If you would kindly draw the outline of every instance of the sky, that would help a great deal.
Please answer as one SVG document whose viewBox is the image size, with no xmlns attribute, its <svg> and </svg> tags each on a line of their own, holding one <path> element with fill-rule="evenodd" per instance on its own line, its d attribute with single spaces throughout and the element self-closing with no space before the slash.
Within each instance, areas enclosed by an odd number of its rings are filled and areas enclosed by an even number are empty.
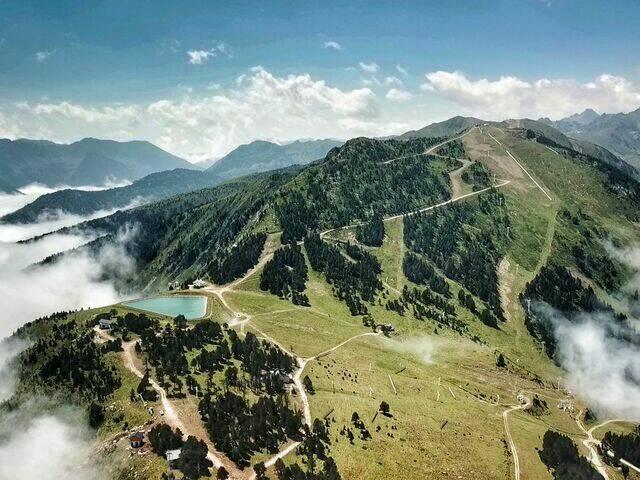
<svg viewBox="0 0 640 480">
<path fill-rule="evenodd" d="M 637 25 L 640 14 L 640 1 L 506 0 L 391 2 L 307 2 L 125 1 L 4 0 L 0 20 L 0 137 L 45 139 L 67 143 L 89 136 L 119 140 L 143 139 L 194 162 L 219 157 L 240 144 L 259 139 L 287 141 L 299 138 L 346 138 L 400 133 L 460 114 L 495 120 L 517 117 L 563 117 L 590 107 L 601 113 L 627 112 L 640 107 L 640 36 Z"/>
</svg>

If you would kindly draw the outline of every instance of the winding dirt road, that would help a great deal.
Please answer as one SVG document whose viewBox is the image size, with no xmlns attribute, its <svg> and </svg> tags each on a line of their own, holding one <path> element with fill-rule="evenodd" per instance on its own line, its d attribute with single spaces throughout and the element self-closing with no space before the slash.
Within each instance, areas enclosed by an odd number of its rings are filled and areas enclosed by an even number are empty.
<svg viewBox="0 0 640 480">
<path fill-rule="evenodd" d="M 598 429 L 610 423 L 619 422 L 628 422 L 628 420 L 622 419 L 609 419 L 594 426 L 587 430 L 581 420 L 585 411 L 580 411 L 576 418 L 576 422 L 581 431 L 588 437 L 582 441 L 583 444 L 590 454 L 588 459 L 593 465 L 605 480 L 609 480 L 609 477 L 606 468 L 599 455 L 597 447 L 601 446 L 601 442 L 592 435 Z M 625 464 L 630 468 L 640 473 L 640 469 L 623 459 L 620 459 L 621 463 Z"/>
<path fill-rule="evenodd" d="M 172 403 L 168 398 L 166 392 L 154 379 L 150 377 L 149 382 L 153 389 L 158 393 L 164 413 L 164 417 L 163 421 L 174 429 L 179 428 L 185 437 L 191 435 L 190 431 L 181 420 Z M 136 341 L 122 342 L 123 351 L 121 354 L 124 366 L 137 377 L 142 379 L 144 375 L 136 365 L 135 360 L 135 345 Z M 232 474 L 239 470 L 229 461 L 222 461 L 222 454 L 212 449 L 212 445 L 208 439 L 202 439 L 208 445 L 209 449 L 207 457 L 217 469 L 223 466 Z M 106 331 L 95 326 L 94 330 L 100 337 L 106 340 L 113 340 L 116 339 Z"/>
<path fill-rule="evenodd" d="M 440 203 L 408 212 L 386 217 L 383 218 L 383 222 L 387 222 L 406 217 L 415 215 L 433 210 L 462 200 L 483 193 L 492 189 L 502 188 L 510 183 L 510 180 L 504 180 L 504 181 L 486 188 L 455 197 Z M 353 224 L 326 230 L 320 233 L 320 237 L 323 238 L 327 235 L 333 232 L 357 227 L 363 225 L 365 222 L 358 222 Z"/>
<path fill-rule="evenodd" d="M 526 397 L 523 397 L 525 402 L 508 408 L 502 412 L 504 426 L 508 444 L 513 457 L 514 465 L 514 476 L 515 480 L 520 480 L 520 467 L 517 449 L 509 428 L 508 421 L 508 415 L 514 411 L 528 409 L 532 404 L 532 400 Z"/>
<path fill-rule="evenodd" d="M 473 126 L 465 132 L 455 137 L 446 140 L 440 143 L 430 147 L 423 152 L 415 154 L 411 154 L 393 158 L 380 163 L 380 164 L 385 165 L 389 164 L 397 160 L 405 158 L 409 158 L 417 156 L 426 155 L 430 154 L 446 144 L 461 138 L 467 135 L 473 131 L 477 127 Z"/>
</svg>

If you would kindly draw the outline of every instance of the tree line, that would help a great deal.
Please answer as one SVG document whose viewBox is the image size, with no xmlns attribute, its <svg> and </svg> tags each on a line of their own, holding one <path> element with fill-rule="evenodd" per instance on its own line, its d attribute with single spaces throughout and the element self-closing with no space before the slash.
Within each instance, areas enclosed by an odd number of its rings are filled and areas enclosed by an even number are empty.
<svg viewBox="0 0 640 480">
<path fill-rule="evenodd" d="M 357 220 L 366 221 L 378 215 L 403 213 L 448 198 L 451 191 L 447 172 L 460 165 L 457 161 L 421 155 L 411 156 L 423 152 L 435 139 L 417 139 L 405 141 L 358 138 L 349 141 L 344 145 L 329 152 L 324 162 L 308 167 L 296 181 L 283 188 L 276 204 L 276 214 L 283 232 L 281 241 L 288 243 L 302 240 L 309 231 L 347 225 Z M 392 164 L 383 164 L 387 160 L 402 157 Z"/>
<path fill-rule="evenodd" d="M 385 309 L 394 311 L 399 314 L 403 315 L 410 310 L 414 317 L 420 320 L 431 320 L 441 325 L 449 327 L 456 331 L 462 333 L 467 330 L 467 326 L 457 318 L 454 305 L 448 301 L 445 297 L 435 293 L 428 288 L 421 289 L 417 288 L 410 288 L 405 285 L 399 298 L 390 300 L 385 304 Z"/>
<path fill-rule="evenodd" d="M 377 259 L 367 251 L 354 245 L 349 245 L 346 250 L 355 261 L 348 260 L 338 247 L 323 241 L 317 233 L 310 233 L 305 239 L 304 244 L 311 267 L 316 271 L 324 273 L 328 283 L 332 285 L 334 294 L 338 299 L 346 303 L 352 315 L 363 315 L 368 312 L 365 302 L 373 302 L 378 291 L 382 289 L 382 283 L 379 278 L 381 267 Z"/>
<path fill-rule="evenodd" d="M 309 300 L 304 292 L 306 288 L 306 283 L 308 276 L 306 261 L 299 245 L 297 244 L 291 244 L 283 247 L 275 251 L 273 258 L 267 262 L 262 272 L 260 280 L 260 288 L 282 298 L 291 300 L 295 305 L 309 305 Z"/>
<path fill-rule="evenodd" d="M 525 324 L 528 330 L 533 337 L 544 343 L 545 351 L 551 357 L 555 356 L 556 344 L 552 319 L 549 313 L 538 308 L 539 303 L 545 303 L 559 311 L 570 321 L 578 321 L 581 313 L 599 312 L 614 319 L 615 328 L 608 322 L 602 323 L 608 335 L 623 340 L 631 342 L 640 342 L 640 336 L 626 325 L 626 318 L 624 314 L 615 312 L 611 306 L 599 299 L 592 287 L 583 285 L 582 281 L 572 275 L 567 268 L 554 262 L 549 265 L 543 266 L 536 277 L 526 285 L 524 291 L 520 296 L 520 300 L 525 310 Z"/>
<path fill-rule="evenodd" d="M 451 296 L 450 288 L 444 277 L 437 273 L 434 267 L 418 255 L 412 252 L 407 252 L 404 257 L 402 266 L 405 277 L 416 284 L 427 285 L 434 291 L 448 298 Z"/>
<path fill-rule="evenodd" d="M 472 191 L 478 191 L 491 186 L 492 182 L 491 181 L 490 173 L 484 165 L 478 162 L 474 162 L 465 169 L 461 177 L 464 182 L 472 186 Z"/>
<path fill-rule="evenodd" d="M 103 356 L 112 348 L 106 348 L 93 342 L 93 332 L 77 324 L 74 319 L 66 322 L 53 323 L 49 332 L 38 339 L 20 354 L 20 381 L 36 383 L 50 390 L 64 390 L 78 396 L 81 401 L 96 400 L 103 403 L 121 384 L 121 378 L 115 366 L 109 364 Z M 64 317 L 56 316 L 57 320 Z"/>
<path fill-rule="evenodd" d="M 363 244 L 372 247 L 381 247 L 385 236 L 385 229 L 382 215 L 376 213 L 371 220 L 356 228 L 356 239 Z"/>
<path fill-rule="evenodd" d="M 488 305 L 498 319 L 504 319 L 498 287 L 497 267 L 505 252 L 510 239 L 510 224 L 505 200 L 502 194 L 492 189 L 478 197 L 477 201 L 453 204 L 430 212 L 404 217 L 404 242 L 413 251 L 424 255 L 443 271 L 446 276 L 459 282 Z M 416 276 L 420 273 L 417 268 L 408 267 L 409 274 Z"/>
<path fill-rule="evenodd" d="M 213 261 L 209 269 L 209 274 L 215 283 L 220 284 L 225 284 L 243 276 L 249 270 L 257 264 L 265 243 L 267 236 L 265 233 L 254 233 L 248 235 Z"/>
</svg>

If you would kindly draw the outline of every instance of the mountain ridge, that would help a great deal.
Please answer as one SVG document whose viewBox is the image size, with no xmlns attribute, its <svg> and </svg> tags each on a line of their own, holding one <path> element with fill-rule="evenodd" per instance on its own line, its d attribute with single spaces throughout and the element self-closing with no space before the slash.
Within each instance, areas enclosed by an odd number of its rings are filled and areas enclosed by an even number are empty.
<svg viewBox="0 0 640 480">
<path fill-rule="evenodd" d="M 4 186 L 0 186 L 4 191 L 15 190 L 25 185 L 36 182 L 52 187 L 59 185 L 80 186 L 84 184 L 103 185 L 107 180 L 118 181 L 126 180 L 134 181 L 151 173 L 178 168 L 198 169 L 194 165 L 183 159 L 167 152 L 149 142 L 138 140 L 126 142 L 98 139 L 89 137 L 69 144 L 56 143 L 46 140 L 16 139 L 18 140 L 0 139 L 0 176 L 4 181 Z"/>
<path fill-rule="evenodd" d="M 586 118 L 584 115 L 589 109 L 584 112 L 554 122 L 548 119 L 541 120 L 577 140 L 587 141 L 605 148 L 635 167 L 640 169 L 640 108 L 626 113 L 620 113 L 596 115 L 588 114 Z M 576 117 L 583 122 L 575 122 Z"/>
<path fill-rule="evenodd" d="M 320 139 L 318 140 L 297 140 L 284 144 L 279 144 L 265 140 L 255 140 L 247 144 L 240 145 L 209 167 L 207 171 L 223 178 L 231 178 L 258 172 L 283 168 L 296 164 L 304 165 L 324 157 L 329 150 L 344 143 L 338 140 L 328 139 Z"/>
</svg>

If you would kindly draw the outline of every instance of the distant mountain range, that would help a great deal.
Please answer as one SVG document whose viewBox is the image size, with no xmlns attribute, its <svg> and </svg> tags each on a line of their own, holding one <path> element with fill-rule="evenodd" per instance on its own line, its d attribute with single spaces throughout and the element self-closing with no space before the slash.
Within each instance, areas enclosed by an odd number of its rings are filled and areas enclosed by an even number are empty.
<svg viewBox="0 0 640 480">
<path fill-rule="evenodd" d="M 286 144 L 278 144 L 268 141 L 258 140 L 238 147 L 209 167 L 206 171 L 222 178 L 233 178 L 253 173 L 257 173 L 286 167 L 297 164 L 303 165 L 324 158 L 328 151 L 335 147 L 343 144 L 344 142 L 332 139 L 323 139 L 319 140 L 301 140 Z"/>
<path fill-rule="evenodd" d="M 102 191 L 83 191 L 68 189 L 45 195 L 19 210 L 2 218 L 2 223 L 27 223 L 36 221 L 43 214 L 61 212 L 85 215 L 98 211 L 125 207 L 133 202 L 146 203 L 163 199 L 181 193 L 212 187 L 227 180 L 295 165 L 305 165 L 325 157 L 330 150 L 343 144 L 340 140 L 325 139 L 321 140 L 301 140 L 282 145 L 260 140 L 239 146 L 204 171 L 177 168 L 148 175 L 128 186 Z M 23 140 L 13 141 L 0 141 L 0 173 L 9 170 L 29 173 L 29 180 L 11 181 L 15 177 L 0 175 L 0 189 L 9 192 L 26 183 L 37 181 L 51 185 L 101 183 L 106 178 L 135 178 L 135 173 L 176 163 L 192 165 L 146 142 L 132 142 L 122 143 L 91 139 L 86 139 L 71 145 L 59 145 L 49 142 Z M 478 118 L 457 116 L 392 138 L 399 140 L 438 138 L 454 135 L 479 124 L 489 124 L 501 127 L 526 129 L 561 146 L 601 160 L 636 179 L 640 178 L 638 170 L 631 165 L 640 165 L 640 134 L 638 130 L 640 110 L 629 114 L 599 115 L 593 110 L 586 111 L 555 122 L 545 118 L 539 120 L 523 119 L 500 122 L 487 122 Z M 3 152 L 19 152 L 14 158 Z M 610 149 L 618 151 L 621 158 L 611 153 Z M 60 171 L 71 172 L 67 178 Z M 637 137 L 638 145 L 634 147 L 633 140 Z M 37 169 L 38 162 L 45 166 Z"/>
<path fill-rule="evenodd" d="M 205 171 L 180 168 L 151 174 L 127 186 L 101 191 L 86 191 L 67 189 L 41 196 L 35 201 L 1 219 L 2 223 L 27 223 L 34 222 L 44 214 L 59 212 L 87 215 L 99 210 L 123 208 L 131 204 L 134 200 L 138 203 L 146 203 L 163 199 L 170 196 L 216 185 L 226 180 L 247 175 L 286 167 L 298 164 L 303 165 L 323 158 L 330 149 L 343 143 L 337 140 L 304 140 L 281 145 L 265 141 L 255 141 L 249 144 L 240 146 L 218 161 Z M 4 191 L 12 191 L 12 185 L 8 184 Z M 166 153 L 150 144 L 146 144 L 162 152 Z M 87 181 L 80 183 L 88 184 L 93 182 Z"/>
<path fill-rule="evenodd" d="M 540 121 L 552 126 L 572 138 L 591 142 L 606 148 L 635 167 L 640 169 L 640 108 L 629 113 L 605 114 L 600 115 L 593 110 L 588 109 L 581 113 L 556 121 L 544 117 Z"/>
<path fill-rule="evenodd" d="M 194 165 L 185 160 L 173 155 L 146 141 L 120 142 L 87 138 L 70 144 L 59 144 L 48 141 L 21 139 L 16 140 L 0 139 L 0 191 L 12 192 L 24 185 L 36 182 L 53 187 L 59 185 L 79 186 L 84 185 L 102 185 L 108 180 L 116 181 L 127 180 L 134 181 L 152 173 L 179 168 L 195 169 Z"/>
</svg>

